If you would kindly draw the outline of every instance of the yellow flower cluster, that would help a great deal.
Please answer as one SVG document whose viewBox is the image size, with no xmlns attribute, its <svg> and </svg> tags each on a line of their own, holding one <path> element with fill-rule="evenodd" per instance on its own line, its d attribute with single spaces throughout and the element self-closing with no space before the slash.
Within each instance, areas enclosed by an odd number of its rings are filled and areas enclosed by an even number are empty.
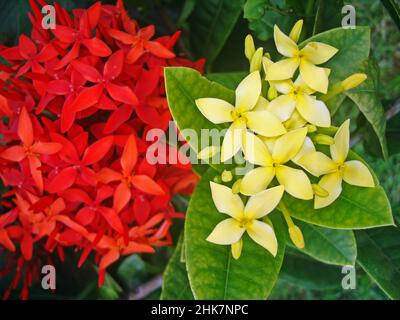
<svg viewBox="0 0 400 320">
<path fill-rule="evenodd" d="M 300 49 L 297 43 L 301 33 L 303 21 L 299 20 L 287 37 L 275 24 L 274 31 L 274 38 L 277 50 L 284 58 L 276 63 L 272 61 L 267 53 L 263 54 L 263 48 L 255 49 L 253 40 L 250 35 L 245 38 L 245 54 L 250 63 L 250 74 L 243 79 L 235 90 L 235 105 L 217 98 L 201 98 L 196 100 L 197 107 L 208 120 L 216 124 L 231 123 L 222 143 L 221 151 L 221 161 L 226 162 L 242 149 L 246 160 L 256 166 L 235 183 L 233 189 L 211 182 L 212 197 L 218 211 L 231 216 L 217 225 L 207 240 L 217 244 L 232 245 L 232 255 L 236 258 L 240 257 L 242 246 L 242 235 L 246 232 L 255 241 L 275 256 L 277 252 L 277 241 L 271 224 L 259 220 L 279 206 L 289 227 L 289 233 L 294 243 L 300 247 L 305 246 L 300 229 L 294 225 L 286 208 L 281 201 L 284 192 L 302 200 L 314 200 L 314 208 L 318 209 L 328 206 L 338 198 L 342 189 L 342 181 L 359 187 L 374 187 L 372 175 L 362 162 L 356 160 L 346 161 L 349 150 L 349 119 L 338 128 L 331 126 L 331 115 L 324 101 L 341 92 L 355 87 L 366 79 L 365 74 L 356 74 L 333 86 L 329 86 L 330 69 L 319 66 L 332 58 L 339 51 L 330 45 L 318 42 L 310 42 Z M 330 144 L 330 156 L 316 150 L 314 143 Z M 308 174 L 321 178 L 317 184 L 312 184 Z M 335 132 L 333 137 L 319 132 L 322 128 L 328 128 L 328 132 Z M 249 198 L 245 206 L 236 191 Z M 267 189 L 272 183 L 275 187 Z"/>
</svg>

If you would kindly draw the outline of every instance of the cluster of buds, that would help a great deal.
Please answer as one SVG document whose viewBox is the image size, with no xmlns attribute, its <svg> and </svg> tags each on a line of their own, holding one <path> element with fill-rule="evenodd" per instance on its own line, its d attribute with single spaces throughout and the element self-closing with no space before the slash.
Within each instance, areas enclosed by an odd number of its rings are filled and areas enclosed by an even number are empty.
<svg viewBox="0 0 400 320">
<path fill-rule="evenodd" d="M 99 1 L 87 9 L 74 9 L 71 14 L 55 2 L 56 22 L 55 28 L 43 29 L 41 9 L 46 5 L 45 0 L 32 1 L 29 16 L 32 25 L 31 35 L 20 35 L 17 47 L 0 46 L 0 55 L 7 63 L 0 66 L 0 114 L 1 118 L 0 175 L 4 188 L 0 205 L 0 246 L 6 249 L 7 264 L 0 277 L 10 273 L 14 276 L 5 297 L 22 282 L 22 299 L 27 297 L 28 289 L 42 264 L 52 264 L 55 252 L 63 262 L 65 247 L 71 247 L 80 254 L 79 267 L 91 253 L 99 269 L 99 286 L 103 283 L 106 269 L 123 255 L 154 252 L 154 246 L 171 245 L 170 227 L 174 218 L 183 217 L 182 213 L 177 212 L 170 201 L 176 193 L 190 194 L 199 179 L 189 164 L 150 164 L 146 151 L 153 142 L 146 139 L 146 133 L 153 128 L 165 130 L 171 118 L 165 95 L 163 72 L 164 66 L 187 66 L 202 71 L 205 60 L 194 62 L 175 55 L 173 48 L 181 33 L 156 38 L 154 25 L 140 28 L 137 22 L 129 17 L 121 0 L 115 5 L 102 5 Z M 175 149 L 169 148 L 166 157 Z"/>
<path fill-rule="evenodd" d="M 232 182 L 232 188 L 211 182 L 212 197 L 218 211 L 232 216 L 217 225 L 207 240 L 216 244 L 231 245 L 233 258 L 239 258 L 242 246 L 242 235 L 246 231 L 252 239 L 275 256 L 277 252 L 277 241 L 271 224 L 265 216 L 277 207 L 282 213 L 287 223 L 289 234 L 294 244 L 300 248 L 304 247 L 304 240 L 300 229 L 295 225 L 287 208 L 281 200 L 284 193 L 300 200 L 314 200 L 314 208 L 319 209 L 330 205 L 338 198 L 342 190 L 342 181 L 360 187 L 374 187 L 374 180 L 368 169 L 362 162 L 355 160 L 346 161 L 349 151 L 349 119 L 338 128 L 331 125 L 331 114 L 325 102 L 341 92 L 354 88 L 366 79 L 366 74 L 355 74 L 339 83 L 329 85 L 330 69 L 319 66 L 332 58 L 339 51 L 333 46 L 319 42 L 310 42 L 300 49 L 297 43 L 300 37 L 303 21 L 299 20 L 295 25 L 287 37 L 275 24 L 274 31 L 274 38 L 277 50 L 284 58 L 274 63 L 262 48 L 255 49 L 253 38 L 249 34 L 245 40 L 245 54 L 250 64 L 250 73 L 240 82 L 235 92 L 235 106 L 223 100 L 210 97 L 197 99 L 196 104 L 203 115 L 214 124 L 231 123 L 220 147 L 220 160 L 225 163 L 242 150 L 247 162 L 255 166 L 238 180 L 225 170 L 219 180 L 223 182 Z M 202 158 L 213 154 L 209 148 L 200 152 Z M 330 146 L 330 155 L 319 148 L 321 144 Z M 241 199 L 248 199 L 245 205 Z"/>
</svg>

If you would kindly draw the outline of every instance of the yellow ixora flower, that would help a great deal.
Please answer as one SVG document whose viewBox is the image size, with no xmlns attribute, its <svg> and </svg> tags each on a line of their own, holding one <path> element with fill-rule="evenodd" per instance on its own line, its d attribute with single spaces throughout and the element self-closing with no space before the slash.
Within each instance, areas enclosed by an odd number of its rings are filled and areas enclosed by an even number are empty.
<svg viewBox="0 0 400 320">
<path fill-rule="evenodd" d="M 267 108 L 267 110 L 273 113 L 282 121 L 287 121 L 292 115 L 294 110 L 297 110 L 301 116 L 303 118 L 308 122 L 316 126 L 323 127 L 329 127 L 331 124 L 330 112 L 324 102 L 318 100 L 311 94 L 315 94 L 315 90 L 311 89 L 302 79 L 300 75 L 293 84 L 293 80 L 274 81 L 273 84 L 278 92 L 282 94 L 270 102 Z"/>
<path fill-rule="evenodd" d="M 232 123 L 224 137 L 221 149 L 221 160 L 224 162 L 232 157 L 239 151 L 242 146 L 242 137 L 247 128 L 255 132 L 264 136 L 271 137 L 282 135 L 286 130 L 280 120 L 274 115 L 267 110 L 257 111 L 256 106 L 261 94 L 261 80 L 259 72 L 257 71 L 250 74 L 244 78 L 235 90 L 235 107 L 225 100 L 214 98 L 201 98 L 196 100 L 195 103 L 203 115 L 210 121 L 216 124 L 225 123 Z"/>
<path fill-rule="evenodd" d="M 275 176 L 280 184 L 284 186 L 286 192 L 299 199 L 309 200 L 313 198 L 313 193 L 310 181 L 306 173 L 299 169 L 292 168 L 283 164 L 293 159 L 303 147 L 307 132 L 307 128 L 301 128 L 289 132 L 274 140 L 269 142 L 270 148 L 258 137 L 254 135 L 246 134 L 243 143 L 243 150 L 247 161 L 260 166 L 248 172 L 243 178 L 240 185 L 240 193 L 247 195 L 252 195 L 266 188 Z"/>
<path fill-rule="evenodd" d="M 330 151 L 332 159 L 323 153 L 315 151 L 304 154 L 297 162 L 306 170 L 317 177 L 324 175 L 319 182 L 319 185 L 330 194 L 326 197 L 315 196 L 314 207 L 316 209 L 322 208 L 328 206 L 338 198 L 342 190 L 342 180 L 352 185 L 363 187 L 375 187 L 373 178 L 368 168 L 362 162 L 355 160 L 345 161 L 349 151 L 350 134 L 349 129 L 350 120 L 346 120 L 337 131 L 334 137 L 334 144 L 330 146 Z"/>
<path fill-rule="evenodd" d="M 241 247 L 241 238 L 246 231 L 250 238 L 270 252 L 275 257 L 278 249 L 278 243 L 273 228 L 268 224 L 258 220 L 273 211 L 280 201 L 284 192 L 284 188 L 280 186 L 264 190 L 249 198 L 245 206 L 239 195 L 233 194 L 231 189 L 222 185 L 210 182 L 210 186 L 213 200 L 216 207 L 219 212 L 229 215 L 231 217 L 224 220 L 217 225 L 208 237 L 207 241 L 217 244 L 224 245 L 233 245 L 232 252 L 235 258 L 240 257 Z"/>
<path fill-rule="evenodd" d="M 302 49 L 300 49 L 294 40 L 283 33 L 276 24 L 274 27 L 274 39 L 278 52 L 287 58 L 272 64 L 266 71 L 266 80 L 284 80 L 292 78 L 297 68 L 299 68 L 301 77 L 309 87 L 316 91 L 327 93 L 328 85 L 328 76 L 324 68 L 315 66 L 327 61 L 335 55 L 339 51 L 335 48 L 326 44 L 318 42 L 310 42 Z"/>
</svg>

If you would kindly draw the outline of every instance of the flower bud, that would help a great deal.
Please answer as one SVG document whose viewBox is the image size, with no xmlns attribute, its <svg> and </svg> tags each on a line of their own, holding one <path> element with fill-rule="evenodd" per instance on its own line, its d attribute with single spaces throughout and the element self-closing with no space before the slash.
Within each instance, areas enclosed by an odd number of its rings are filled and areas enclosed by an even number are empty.
<svg viewBox="0 0 400 320">
<path fill-rule="evenodd" d="M 255 52 L 255 47 L 253 39 L 251 35 L 249 34 L 248 34 L 245 39 L 245 56 L 250 62 Z"/>
<path fill-rule="evenodd" d="M 346 91 L 355 88 L 367 79 L 367 75 L 363 73 L 357 73 L 350 76 L 341 82 L 341 85 L 344 91 Z"/>
<path fill-rule="evenodd" d="M 221 177 L 219 176 L 215 176 L 213 179 L 214 182 L 217 183 L 221 183 L 222 181 Z"/>
<path fill-rule="evenodd" d="M 313 140 L 318 144 L 325 145 L 333 145 L 334 143 L 334 139 L 330 136 L 323 134 L 319 134 L 315 135 Z"/>
<path fill-rule="evenodd" d="M 290 227 L 288 229 L 290 237 L 293 243 L 297 248 L 302 249 L 305 247 L 304 238 L 302 232 L 298 226 L 294 225 Z"/>
<path fill-rule="evenodd" d="M 276 88 L 274 86 L 270 86 L 268 90 L 267 97 L 268 100 L 271 101 L 277 97 L 278 96 Z"/>
<path fill-rule="evenodd" d="M 235 181 L 232 187 L 232 191 L 234 194 L 238 194 L 240 191 L 240 187 L 242 179 L 239 179 Z"/>
<path fill-rule="evenodd" d="M 327 197 L 329 196 L 329 192 L 325 189 L 320 186 L 321 185 L 316 184 L 312 184 L 312 187 L 314 194 L 320 197 Z"/>
<path fill-rule="evenodd" d="M 232 172 L 230 171 L 224 170 L 221 175 L 221 177 L 222 181 L 226 183 L 227 182 L 228 182 L 232 181 L 233 177 Z"/>
<path fill-rule="evenodd" d="M 231 252 L 234 259 L 236 260 L 240 258 L 243 246 L 243 242 L 241 238 L 240 240 L 236 242 L 231 245 Z"/>
<path fill-rule="evenodd" d="M 213 146 L 208 146 L 203 149 L 197 154 L 197 158 L 199 159 L 203 159 L 205 160 L 211 158 L 219 151 L 219 147 Z"/>
<path fill-rule="evenodd" d="M 289 35 L 289 36 L 293 41 L 297 43 L 300 37 L 302 29 L 303 24 L 303 20 L 300 20 L 296 22 L 296 23 L 293 27 Z"/>
<path fill-rule="evenodd" d="M 262 62 L 263 54 L 263 48 L 258 48 L 253 55 L 251 59 L 250 66 L 250 73 L 256 71 L 261 71 Z"/>
<path fill-rule="evenodd" d="M 312 133 L 317 131 L 317 130 L 316 126 L 311 124 L 307 124 L 306 127 L 307 127 L 308 133 Z"/>
</svg>

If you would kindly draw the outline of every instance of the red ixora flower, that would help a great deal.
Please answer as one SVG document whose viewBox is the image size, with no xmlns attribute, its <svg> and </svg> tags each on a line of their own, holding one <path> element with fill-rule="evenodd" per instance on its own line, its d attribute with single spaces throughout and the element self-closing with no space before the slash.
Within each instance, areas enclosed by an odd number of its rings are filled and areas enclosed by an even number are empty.
<svg viewBox="0 0 400 320">
<path fill-rule="evenodd" d="M 139 27 L 137 22 L 129 17 L 121 0 L 115 5 L 103 5 L 99 1 L 87 9 L 75 9 L 70 13 L 55 2 L 57 28 L 48 30 L 41 27 L 41 8 L 47 3 L 43 0 L 30 0 L 32 11 L 29 15 L 32 26 L 31 36 L 21 35 L 15 47 L 0 46 L 0 55 L 7 63 L 0 66 L 0 115 L 5 121 L 0 122 L 1 133 L 0 156 L 0 178 L 7 189 L 0 201 L 0 248 L 8 254 L 6 264 L 0 275 L 13 274 L 13 279 L 8 290 L 4 294 L 4 299 L 22 282 L 21 298 L 27 298 L 29 288 L 42 264 L 52 263 L 55 253 L 64 262 L 64 248 L 72 247 L 80 254 L 79 267 L 85 262 L 92 251 L 99 266 L 99 285 L 102 285 L 107 267 L 125 255 L 136 253 L 153 253 L 155 246 L 171 245 L 170 227 L 174 218 L 182 218 L 183 214 L 175 211 L 170 199 L 177 193 L 191 194 L 198 180 L 190 165 L 176 164 L 149 164 L 145 153 L 152 143 L 145 140 L 146 133 L 153 128 L 165 130 L 171 117 L 166 100 L 162 68 L 166 66 L 187 66 L 202 71 L 205 60 L 192 62 L 174 53 L 173 48 L 181 33 L 157 38 L 154 26 Z M 169 157 L 179 150 L 171 148 L 165 157 Z"/>
</svg>

